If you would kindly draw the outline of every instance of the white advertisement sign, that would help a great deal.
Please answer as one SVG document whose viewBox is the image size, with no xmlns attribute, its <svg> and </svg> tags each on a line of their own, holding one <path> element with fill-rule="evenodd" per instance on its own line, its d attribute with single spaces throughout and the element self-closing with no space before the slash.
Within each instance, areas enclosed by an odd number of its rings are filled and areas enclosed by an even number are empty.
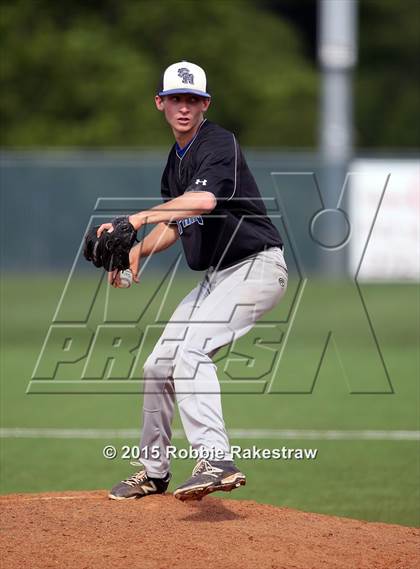
<svg viewBox="0 0 420 569">
<path fill-rule="evenodd" d="M 352 235 L 349 260 L 351 274 L 355 275 L 360 265 L 358 280 L 394 280 L 398 281 L 411 280 L 420 280 L 420 162 L 415 160 L 380 159 L 358 159 L 352 163 L 350 179 L 350 218 L 352 222 Z"/>
</svg>

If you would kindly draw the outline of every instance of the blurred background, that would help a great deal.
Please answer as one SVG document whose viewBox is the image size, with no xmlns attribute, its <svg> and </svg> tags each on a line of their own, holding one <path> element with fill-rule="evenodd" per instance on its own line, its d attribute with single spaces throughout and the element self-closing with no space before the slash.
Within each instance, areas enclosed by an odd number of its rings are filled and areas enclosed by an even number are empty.
<svg viewBox="0 0 420 569">
<path fill-rule="evenodd" d="M 273 324 L 272 344 L 285 349 L 280 365 L 267 366 L 268 356 L 260 355 L 254 375 L 245 362 L 235 376 L 225 364 L 227 352 L 217 358 L 227 426 L 235 434 L 231 442 L 242 445 L 318 447 L 319 455 L 314 462 L 244 461 L 243 467 L 251 480 L 239 496 L 308 510 L 414 525 L 418 525 L 419 431 L 418 346 L 419 217 L 419 101 L 420 5 L 417 0 L 261 0 L 220 0 L 214 3 L 178 0 L 1 1 L 1 268 L 1 406 L 2 493 L 108 487 L 131 470 L 126 460 L 105 461 L 100 452 L 105 443 L 134 445 L 140 423 L 140 367 L 156 339 L 144 331 L 158 320 L 151 301 L 163 294 L 166 317 L 203 275 L 188 271 L 179 246 L 152 258 L 143 275 L 141 288 L 109 292 L 98 272 L 80 260 L 79 249 L 87 225 L 114 215 L 145 209 L 160 202 L 160 178 L 173 138 L 153 100 L 161 73 L 169 64 L 186 58 L 205 68 L 213 98 L 208 117 L 236 134 L 259 185 L 270 215 L 284 237 L 291 278 L 287 298 L 265 321 Z M 134 366 L 127 361 L 118 363 L 107 341 L 79 339 L 78 355 L 51 340 L 57 327 L 66 331 L 82 325 L 94 335 L 100 323 L 132 325 Z M 192 463 L 178 460 L 174 470 L 175 484 L 188 474 Z M 235 354 L 253 354 L 254 344 L 245 337 L 235 348 Z M 167 271 L 174 266 L 178 276 L 166 296 Z M 175 422 L 177 444 L 186 445 L 178 416 Z"/>
</svg>

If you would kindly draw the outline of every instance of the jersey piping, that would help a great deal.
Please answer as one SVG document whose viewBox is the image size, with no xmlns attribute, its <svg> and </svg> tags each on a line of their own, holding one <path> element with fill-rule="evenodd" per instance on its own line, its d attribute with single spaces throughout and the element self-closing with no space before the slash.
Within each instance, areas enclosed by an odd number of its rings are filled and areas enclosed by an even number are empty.
<svg viewBox="0 0 420 569">
<path fill-rule="evenodd" d="M 235 158 L 234 169 L 235 173 L 234 178 L 234 187 L 232 195 L 228 198 L 228 202 L 234 195 L 236 190 L 237 182 L 237 148 L 235 136 L 232 132 L 232 134 L 235 152 Z"/>
<path fill-rule="evenodd" d="M 196 139 L 201 129 L 201 128 L 206 121 L 208 119 L 204 119 L 199 126 L 199 127 L 196 133 L 193 138 L 190 142 L 187 148 L 181 157 L 176 150 L 176 154 L 180 161 L 179 160 L 178 171 L 178 175 L 180 178 L 181 172 L 181 166 L 183 158 L 186 156 Z"/>
<path fill-rule="evenodd" d="M 231 200 L 236 192 L 237 184 L 238 157 L 237 146 L 235 136 L 232 132 L 232 136 L 234 145 L 235 152 L 234 169 L 234 186 L 232 194 L 225 200 L 227 201 Z M 213 193 L 210 187 L 208 190 L 203 190 L 201 189 L 197 190 L 193 189 L 188 191 L 197 192 L 202 192 L 204 191 Z"/>
</svg>

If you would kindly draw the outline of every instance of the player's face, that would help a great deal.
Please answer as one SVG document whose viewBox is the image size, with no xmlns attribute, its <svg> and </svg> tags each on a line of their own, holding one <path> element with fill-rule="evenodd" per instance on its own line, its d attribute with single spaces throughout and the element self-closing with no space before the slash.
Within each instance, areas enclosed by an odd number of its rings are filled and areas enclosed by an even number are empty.
<svg viewBox="0 0 420 569">
<path fill-rule="evenodd" d="M 210 99 L 189 94 L 175 94 L 162 97 L 156 96 L 156 107 L 164 113 L 166 119 L 176 134 L 185 135 L 196 129 L 203 119 L 203 114 L 208 108 L 210 104 Z"/>
</svg>

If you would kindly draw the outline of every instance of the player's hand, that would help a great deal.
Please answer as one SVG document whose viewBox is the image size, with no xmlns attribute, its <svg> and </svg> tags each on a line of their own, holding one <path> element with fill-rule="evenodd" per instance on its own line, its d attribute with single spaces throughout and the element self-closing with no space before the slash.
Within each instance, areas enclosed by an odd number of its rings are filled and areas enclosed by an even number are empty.
<svg viewBox="0 0 420 569">
<path fill-rule="evenodd" d="M 113 270 L 115 271 L 108 272 L 108 283 L 115 288 L 119 288 L 121 287 L 120 274 L 120 270 Z"/>
<path fill-rule="evenodd" d="M 140 246 L 136 246 L 131 249 L 129 254 L 130 268 L 133 278 L 134 283 L 139 283 L 139 278 L 138 276 L 140 260 Z"/>
<path fill-rule="evenodd" d="M 107 230 L 108 232 L 112 232 L 114 229 L 112 223 L 104 223 L 98 228 L 97 233 L 97 237 L 99 238 L 104 231 Z"/>
</svg>

